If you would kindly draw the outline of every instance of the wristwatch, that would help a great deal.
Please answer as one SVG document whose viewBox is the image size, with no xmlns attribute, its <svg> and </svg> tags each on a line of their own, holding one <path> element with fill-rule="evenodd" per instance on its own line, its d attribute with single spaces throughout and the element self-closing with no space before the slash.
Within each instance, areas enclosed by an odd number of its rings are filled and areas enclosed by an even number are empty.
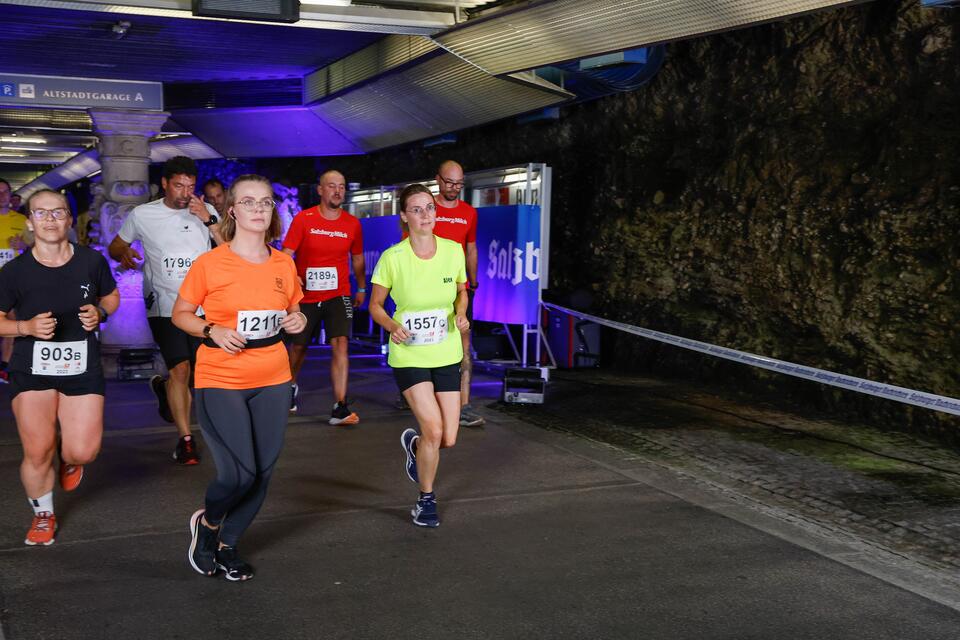
<svg viewBox="0 0 960 640">
<path fill-rule="evenodd" d="M 203 226 L 209 227 L 215 224 L 219 221 L 216 215 L 211 214 L 208 220 L 209 221 L 203 222 Z"/>
<path fill-rule="evenodd" d="M 204 338 L 211 338 L 210 334 L 211 330 L 215 325 L 214 323 L 209 323 L 203 328 L 202 333 Z"/>
</svg>

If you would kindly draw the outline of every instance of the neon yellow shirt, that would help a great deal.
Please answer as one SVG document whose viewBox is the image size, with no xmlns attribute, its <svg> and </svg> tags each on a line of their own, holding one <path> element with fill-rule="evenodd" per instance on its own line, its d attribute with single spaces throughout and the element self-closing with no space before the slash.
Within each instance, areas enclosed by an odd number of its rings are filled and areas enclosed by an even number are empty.
<svg viewBox="0 0 960 640">
<path fill-rule="evenodd" d="M 15 243 L 15 238 L 22 238 L 26 228 L 26 220 L 25 216 L 13 210 L 9 210 L 6 214 L 0 214 L 0 266 L 7 263 L 15 257 L 17 253 L 14 249 L 19 245 Z"/>
<path fill-rule="evenodd" d="M 437 237 L 437 252 L 432 258 L 425 260 L 416 256 L 407 238 L 383 252 L 375 268 L 371 281 L 388 289 L 397 306 L 393 318 L 415 336 L 405 344 L 390 343 L 388 361 L 390 366 L 396 368 L 410 367 L 433 368 L 459 363 L 463 356 L 461 339 L 455 323 L 454 310 L 458 283 L 466 283 L 465 260 L 462 246 L 455 242 Z"/>
</svg>

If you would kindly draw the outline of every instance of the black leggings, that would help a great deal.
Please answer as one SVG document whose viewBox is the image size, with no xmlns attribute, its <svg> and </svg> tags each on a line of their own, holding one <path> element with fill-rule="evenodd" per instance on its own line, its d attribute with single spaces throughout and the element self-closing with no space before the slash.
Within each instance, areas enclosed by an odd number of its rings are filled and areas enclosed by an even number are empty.
<svg viewBox="0 0 960 640">
<path fill-rule="evenodd" d="M 207 522 L 212 525 L 221 524 L 220 539 L 225 545 L 234 546 L 242 534 L 250 525 L 263 503 L 273 469 L 282 448 L 292 392 L 290 382 L 277 385 L 243 390 L 207 388 L 196 389 L 196 404 L 198 419 L 208 448 L 214 458 L 218 476 L 207 487 L 205 503 Z"/>
</svg>

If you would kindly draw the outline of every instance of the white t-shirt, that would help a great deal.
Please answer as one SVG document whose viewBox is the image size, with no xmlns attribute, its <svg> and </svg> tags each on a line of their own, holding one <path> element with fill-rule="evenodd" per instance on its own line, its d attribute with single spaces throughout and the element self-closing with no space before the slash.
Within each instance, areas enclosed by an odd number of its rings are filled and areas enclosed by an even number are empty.
<svg viewBox="0 0 960 640">
<path fill-rule="evenodd" d="M 148 317 L 171 317 L 172 309 L 182 282 L 194 259 L 211 248 L 210 233 L 200 220 L 186 209 L 175 210 L 167 207 L 161 199 L 135 207 L 127 217 L 118 233 L 119 238 L 130 244 L 139 239 L 143 248 L 144 266 L 143 291 Z M 204 203 L 211 216 L 217 214 L 212 205 Z"/>
</svg>

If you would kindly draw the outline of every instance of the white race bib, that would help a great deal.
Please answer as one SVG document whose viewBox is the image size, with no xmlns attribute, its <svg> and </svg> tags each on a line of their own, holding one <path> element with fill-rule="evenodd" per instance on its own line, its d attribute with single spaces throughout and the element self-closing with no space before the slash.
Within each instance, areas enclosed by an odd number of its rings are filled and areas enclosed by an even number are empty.
<svg viewBox="0 0 960 640">
<path fill-rule="evenodd" d="M 0 266 L 2 266 L 14 259 L 17 255 L 13 249 L 0 249 Z"/>
<path fill-rule="evenodd" d="M 308 268 L 306 271 L 306 290 L 311 291 L 323 291 L 336 290 L 338 287 L 338 272 L 336 267 L 321 267 L 317 268 Z"/>
<path fill-rule="evenodd" d="M 236 330 L 248 340 L 253 340 L 269 338 L 278 334 L 280 330 L 280 325 L 287 312 L 275 310 L 257 310 L 255 311 L 239 311 Z"/>
<path fill-rule="evenodd" d="M 72 376 L 84 373 L 87 369 L 87 352 L 88 344 L 86 340 L 65 342 L 50 342 L 37 340 L 34 344 L 31 370 L 34 375 L 61 376 Z"/>
<path fill-rule="evenodd" d="M 167 254 L 160 260 L 160 270 L 162 278 L 170 282 L 182 282 L 193 263 L 194 257 L 192 254 L 182 253 L 184 254 Z"/>
<path fill-rule="evenodd" d="M 441 309 L 405 313 L 401 324 L 411 335 L 410 339 L 404 343 L 410 346 L 418 346 L 438 344 L 444 341 L 447 336 L 447 313 Z"/>
</svg>

